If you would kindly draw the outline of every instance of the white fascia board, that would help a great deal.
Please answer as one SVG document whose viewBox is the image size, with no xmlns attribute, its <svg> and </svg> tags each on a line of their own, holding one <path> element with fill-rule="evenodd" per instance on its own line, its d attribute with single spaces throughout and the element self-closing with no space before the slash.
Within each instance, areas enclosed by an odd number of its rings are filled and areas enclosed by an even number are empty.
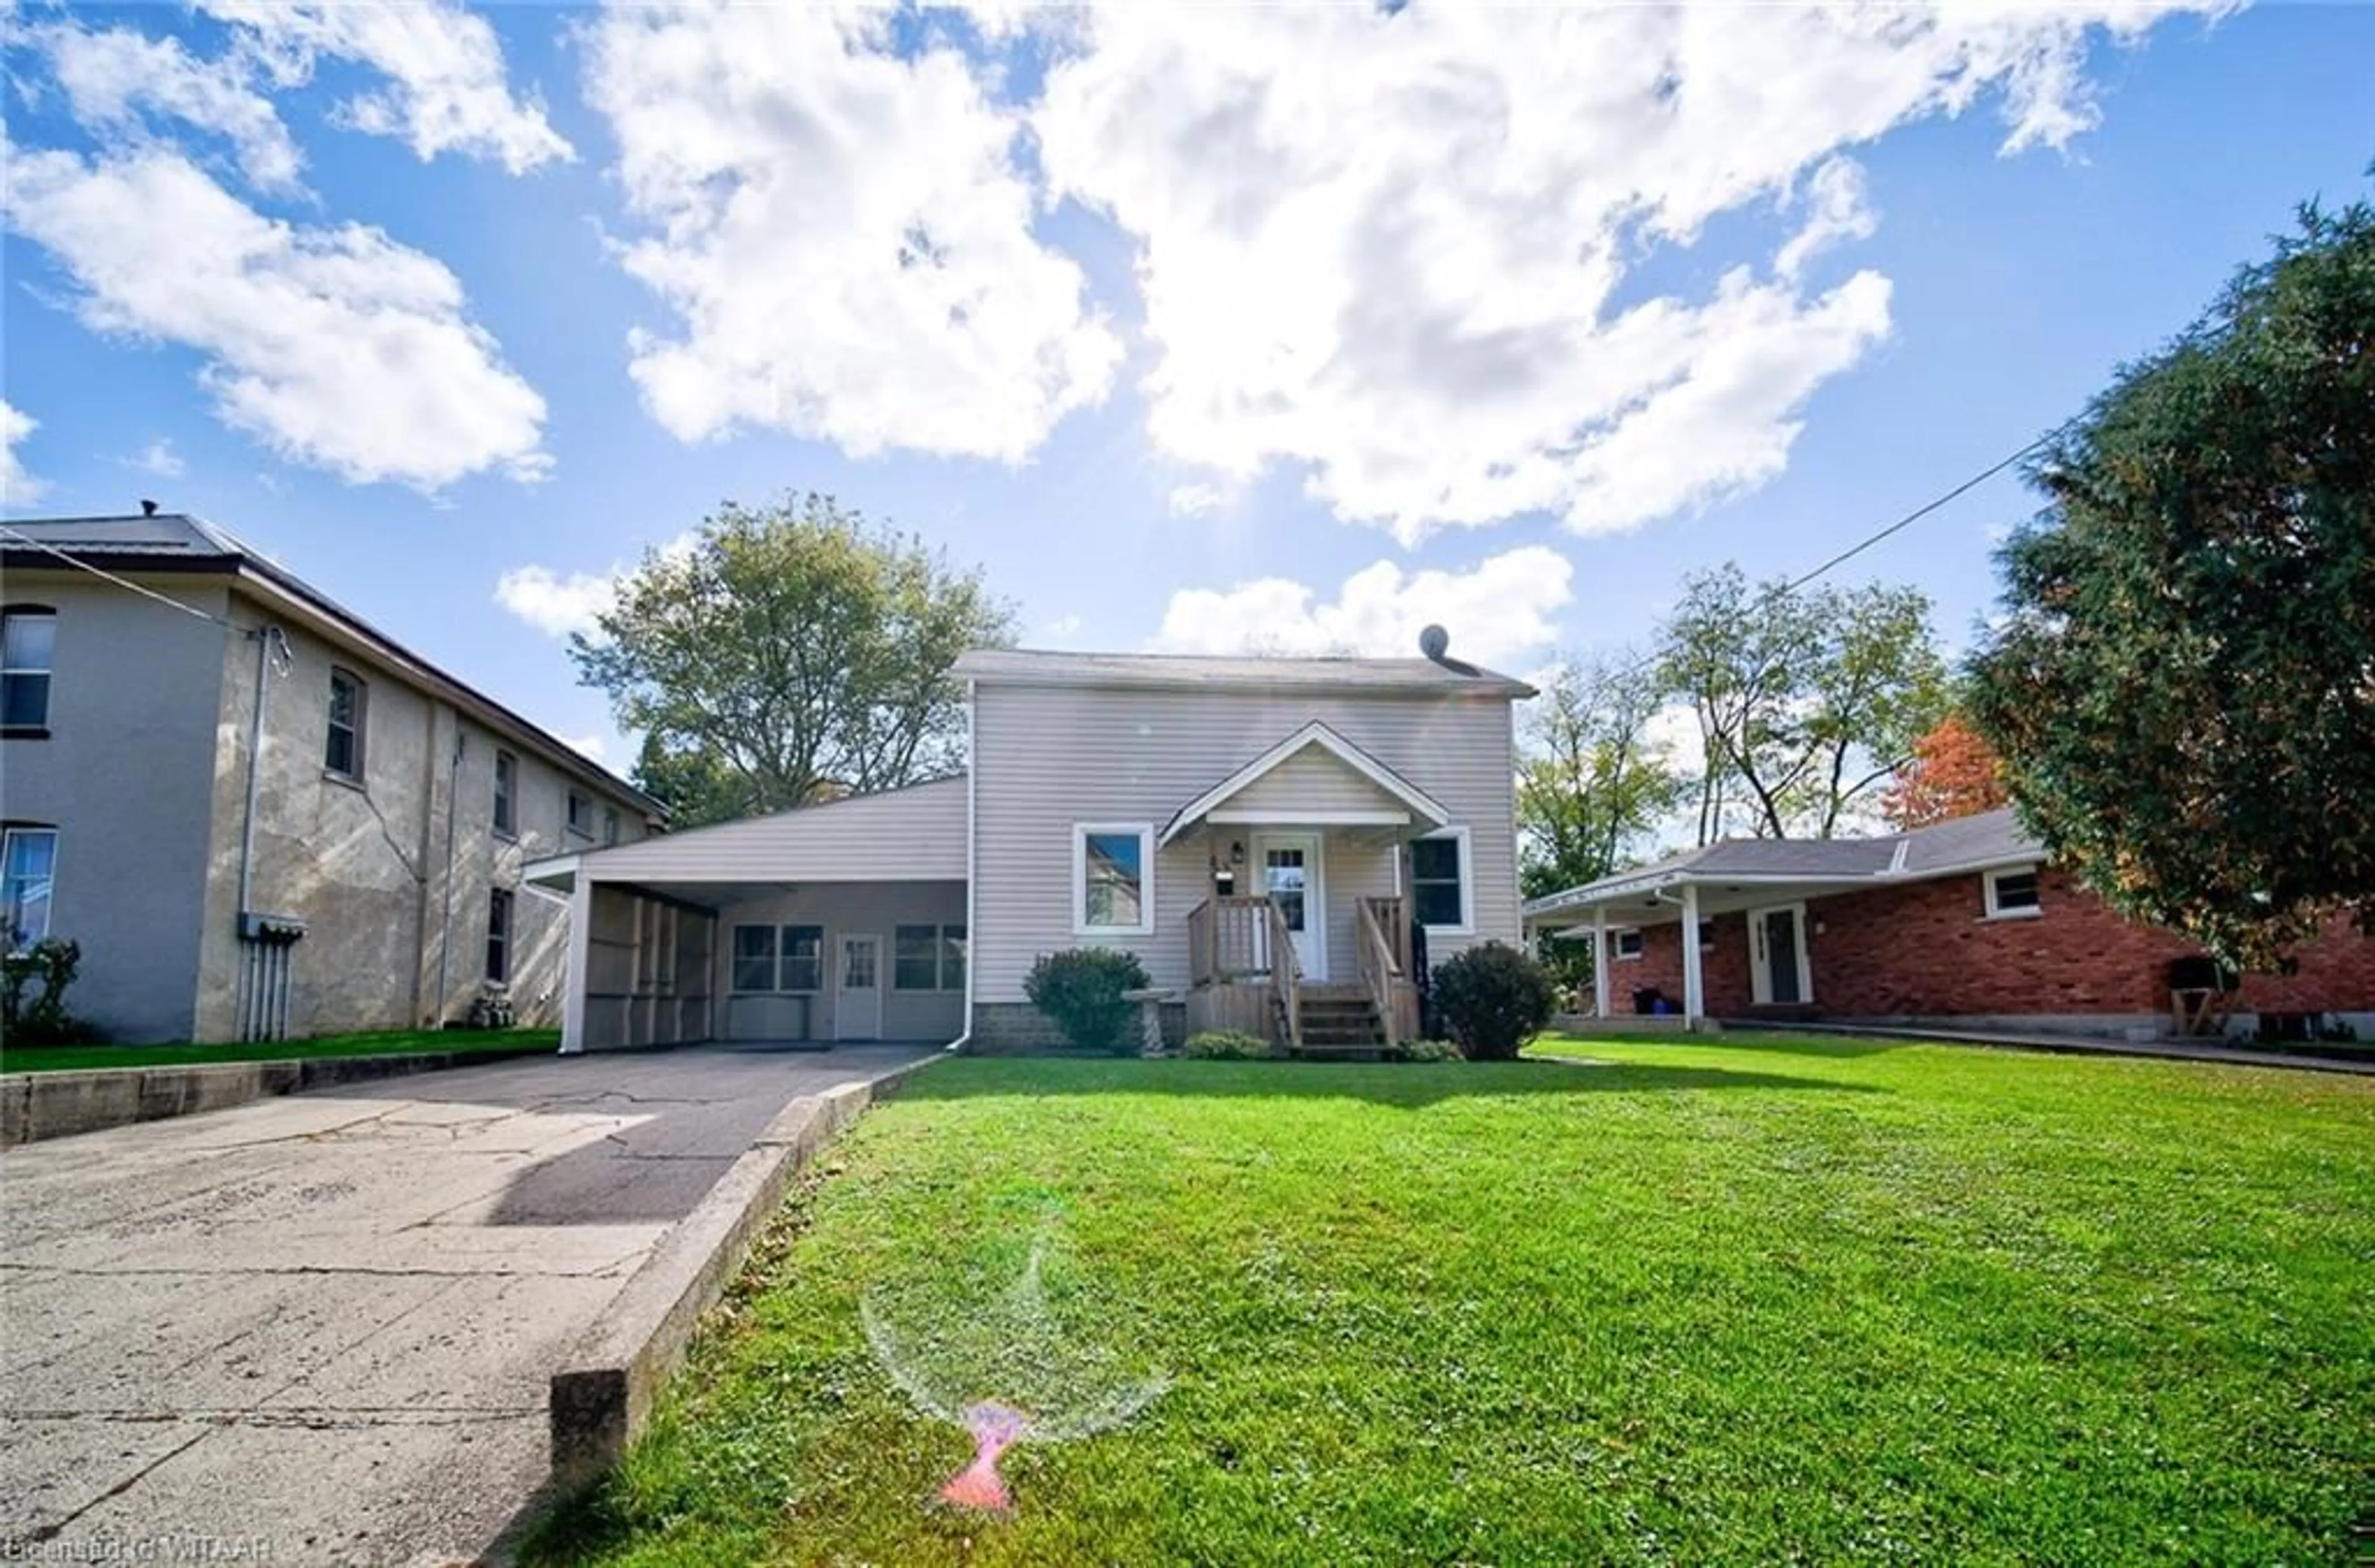
<svg viewBox="0 0 2375 1568">
<path fill-rule="evenodd" d="M 1387 793 L 1404 802 L 1413 814 L 1436 827 L 1453 820 L 1447 809 L 1386 766 L 1338 735 L 1322 722 L 1313 721 L 1180 809 L 1159 835 L 1161 844 L 1166 845 L 1220 805 L 1306 748 L 1316 744 Z"/>
</svg>

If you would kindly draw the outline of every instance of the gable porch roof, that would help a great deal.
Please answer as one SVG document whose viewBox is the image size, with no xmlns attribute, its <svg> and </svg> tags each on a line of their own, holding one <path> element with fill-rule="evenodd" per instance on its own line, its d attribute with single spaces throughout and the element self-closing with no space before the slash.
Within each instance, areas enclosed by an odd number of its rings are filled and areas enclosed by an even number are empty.
<svg viewBox="0 0 2375 1568">
<path fill-rule="evenodd" d="M 1369 784 L 1381 796 L 1379 809 L 1354 814 L 1362 819 L 1340 825 L 1371 827 L 1418 826 L 1428 831 L 1447 824 L 1452 817 L 1446 808 L 1382 762 L 1318 721 L 1313 721 L 1179 808 L 1163 829 L 1159 843 L 1167 845 L 1201 820 L 1228 820 L 1227 803 L 1310 748 L 1319 749 L 1345 770 Z M 1329 821 L 1346 814 L 1293 816 L 1273 810 L 1265 813 L 1265 819 Z"/>
</svg>

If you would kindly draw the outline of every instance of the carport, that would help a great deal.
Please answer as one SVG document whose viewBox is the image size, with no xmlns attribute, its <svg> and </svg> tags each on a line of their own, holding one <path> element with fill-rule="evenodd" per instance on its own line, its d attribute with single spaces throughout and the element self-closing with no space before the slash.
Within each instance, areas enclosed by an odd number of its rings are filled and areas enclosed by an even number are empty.
<svg viewBox="0 0 2375 1568">
<path fill-rule="evenodd" d="M 563 1053 L 711 1041 L 830 1046 L 837 1042 L 951 1042 L 964 1033 L 969 993 L 966 781 L 960 777 L 544 860 L 526 868 L 526 880 L 572 901 L 562 1048 Z"/>
</svg>

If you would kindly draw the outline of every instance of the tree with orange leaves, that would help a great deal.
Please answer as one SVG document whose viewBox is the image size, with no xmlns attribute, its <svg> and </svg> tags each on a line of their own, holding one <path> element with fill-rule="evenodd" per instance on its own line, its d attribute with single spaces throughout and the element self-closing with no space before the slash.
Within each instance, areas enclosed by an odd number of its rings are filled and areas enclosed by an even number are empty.
<svg viewBox="0 0 2375 1568">
<path fill-rule="evenodd" d="M 1914 744 L 1913 756 L 1901 767 L 1883 796 L 1882 810 L 1886 820 L 1900 831 L 1992 810 L 2008 803 L 2003 760 L 1958 714 L 1950 713 Z"/>
</svg>

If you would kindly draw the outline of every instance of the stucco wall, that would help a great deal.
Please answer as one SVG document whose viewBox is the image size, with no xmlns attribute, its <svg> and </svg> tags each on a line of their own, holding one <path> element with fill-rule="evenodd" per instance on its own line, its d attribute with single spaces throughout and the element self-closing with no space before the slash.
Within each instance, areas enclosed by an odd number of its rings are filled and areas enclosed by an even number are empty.
<svg viewBox="0 0 2375 1568">
<path fill-rule="evenodd" d="M 11 570 L 0 600 L 53 607 L 57 612 L 48 737 L 0 740 L 0 811 L 9 821 L 53 826 L 59 831 L 51 930 L 82 947 L 81 973 L 68 997 L 70 1008 L 119 1041 L 131 1043 L 189 1038 L 199 982 L 201 922 L 209 837 L 207 783 L 215 737 L 215 701 L 232 634 L 78 573 Z M 223 590 L 184 581 L 159 584 L 178 600 L 219 617 L 228 604 Z"/>
<path fill-rule="evenodd" d="M 558 1024 L 566 953 L 566 902 L 519 886 L 524 863 L 597 842 L 564 831 L 567 775 L 520 743 L 505 739 L 363 654 L 292 628 L 289 666 L 267 681 L 252 907 L 303 919 L 308 930 L 292 950 L 289 1031 L 295 1036 L 432 1026 L 462 1019 L 484 984 L 490 889 L 514 890 L 509 996 L 522 1023 Z M 196 1033 L 204 1039 L 236 1035 L 239 1002 L 238 882 L 255 653 L 244 643 L 222 669 L 215 744 L 214 811 Z M 324 768 L 330 674 L 334 666 L 361 676 L 368 687 L 361 783 L 335 778 Z M 500 748 L 518 758 L 514 835 L 493 830 L 495 754 Z M 577 784 L 595 796 L 594 828 L 598 834 L 605 805 L 620 808 L 622 843 L 642 834 L 642 816 L 626 799 Z M 243 619 L 261 619 L 242 601 Z"/>
<path fill-rule="evenodd" d="M 1815 1009 L 1839 1019 L 1937 1018 L 2164 1018 L 2168 1013 L 2167 964 L 2200 949 L 2179 936 L 2123 920 L 2064 873 L 2048 868 L 2042 875 L 2039 916 L 1986 919 L 1979 874 L 1893 886 L 1813 901 L 1807 908 L 1807 937 Z M 2297 974 L 2246 976 L 2239 1009 L 2356 1013 L 2375 1009 L 2375 942 L 2341 919 L 2299 953 Z M 1713 945 L 1703 954 L 1706 1010 L 1717 1016 L 1746 1014 L 1753 997 L 1745 917 L 1735 914 L 1710 920 Z M 1612 1007 L 1628 1011 L 1633 986 L 1655 984 L 1679 1001 L 1682 984 L 1679 923 L 1647 928 L 1643 959 L 1612 964 Z"/>
</svg>

